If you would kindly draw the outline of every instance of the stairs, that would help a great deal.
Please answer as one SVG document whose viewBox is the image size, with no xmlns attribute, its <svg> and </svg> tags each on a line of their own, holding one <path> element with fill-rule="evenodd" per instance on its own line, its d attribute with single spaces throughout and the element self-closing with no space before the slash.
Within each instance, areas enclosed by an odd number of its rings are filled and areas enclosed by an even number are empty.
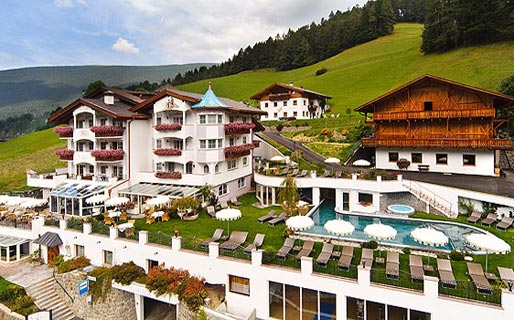
<svg viewBox="0 0 514 320">
<path fill-rule="evenodd" d="M 37 283 L 31 285 L 25 288 L 27 292 L 31 297 L 35 299 L 35 303 L 40 309 L 45 310 L 52 310 L 52 319 L 57 320 L 70 320 L 74 318 L 74 315 L 67 305 L 61 299 L 57 294 L 54 288 L 54 280 L 52 276 Z"/>
<path fill-rule="evenodd" d="M 408 189 L 410 193 L 420 200 L 424 202 L 428 205 L 432 207 L 446 216 L 452 218 L 456 218 L 458 214 L 452 211 L 451 205 L 448 201 L 429 190 L 423 187 L 419 184 L 412 181 L 408 184 L 404 183 L 403 186 Z"/>
</svg>

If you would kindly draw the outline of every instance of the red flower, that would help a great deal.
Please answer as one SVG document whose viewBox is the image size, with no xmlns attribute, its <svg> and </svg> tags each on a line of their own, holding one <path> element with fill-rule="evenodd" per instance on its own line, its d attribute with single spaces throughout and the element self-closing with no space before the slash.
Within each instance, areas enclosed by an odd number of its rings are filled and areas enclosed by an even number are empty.
<svg viewBox="0 0 514 320">
<path fill-rule="evenodd" d="M 153 151 L 154 154 L 160 156 L 180 156 L 182 152 L 182 150 L 181 149 L 173 148 L 160 148 L 162 149 L 157 149 Z"/>
<path fill-rule="evenodd" d="M 235 158 L 247 155 L 250 155 L 251 150 L 255 148 L 254 144 L 252 143 L 250 144 L 245 144 L 243 145 L 226 147 L 224 150 L 225 156 L 227 158 Z"/>
<path fill-rule="evenodd" d="M 61 127 L 56 127 L 54 128 L 54 132 L 58 134 L 61 137 L 72 137 L 73 135 L 73 127 L 69 126 L 65 126 Z"/>
<path fill-rule="evenodd" d="M 117 126 L 109 125 L 106 125 L 102 126 L 94 126 L 89 129 L 98 136 L 100 137 L 107 136 L 119 136 L 123 135 L 125 128 Z"/>
<path fill-rule="evenodd" d="M 121 149 L 116 149 L 114 150 L 95 150 L 91 152 L 91 155 L 96 158 L 97 161 L 113 161 L 122 160 L 124 156 L 124 151 Z"/>
<path fill-rule="evenodd" d="M 56 151 L 55 149 L 55 154 L 59 156 L 61 160 L 73 160 L 74 150 L 66 149 L 57 149 Z"/>
<path fill-rule="evenodd" d="M 225 134 L 239 134 L 250 133 L 251 129 L 255 128 L 255 124 L 251 123 L 233 122 L 232 122 L 228 124 L 225 124 L 224 128 L 225 130 Z"/>
<path fill-rule="evenodd" d="M 168 124 L 159 124 L 154 127 L 156 131 L 176 131 L 181 129 L 182 125 L 183 124 L 177 123 L 170 123 Z"/>
<path fill-rule="evenodd" d="M 174 172 L 157 172 L 155 173 L 155 177 L 165 179 L 181 179 L 182 177 L 182 173 L 177 171 L 172 171 Z"/>
</svg>

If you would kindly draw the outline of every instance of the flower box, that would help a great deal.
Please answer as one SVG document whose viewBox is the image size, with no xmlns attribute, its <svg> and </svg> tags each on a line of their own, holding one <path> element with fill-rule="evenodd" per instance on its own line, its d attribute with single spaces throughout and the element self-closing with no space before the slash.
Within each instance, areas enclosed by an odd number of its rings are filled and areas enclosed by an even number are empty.
<svg viewBox="0 0 514 320">
<path fill-rule="evenodd" d="M 177 171 L 172 171 L 174 172 L 157 172 L 155 173 L 155 177 L 165 179 L 181 179 L 182 177 L 182 173 Z"/>
<path fill-rule="evenodd" d="M 116 149 L 114 150 L 95 150 L 91 152 L 91 156 L 92 156 L 98 161 L 116 161 L 123 160 L 124 155 L 124 151 L 121 149 Z"/>
<path fill-rule="evenodd" d="M 122 136 L 125 129 L 125 128 L 117 126 L 109 125 L 106 125 L 102 126 L 94 126 L 89 129 L 97 136 L 100 137 L 118 136 Z"/>
<path fill-rule="evenodd" d="M 226 147 L 224 150 L 225 158 L 237 158 L 243 156 L 250 155 L 251 150 L 255 148 L 254 144 L 252 143 L 250 144 L 245 144 L 243 145 Z"/>
<path fill-rule="evenodd" d="M 73 127 L 69 126 L 64 126 L 62 127 L 58 127 L 54 128 L 54 132 L 58 134 L 60 138 L 69 138 L 73 137 Z"/>
<path fill-rule="evenodd" d="M 74 150 L 66 149 L 57 149 L 55 152 L 56 155 L 60 157 L 60 160 L 73 160 Z"/>
<path fill-rule="evenodd" d="M 167 124 L 159 124 L 154 127 L 155 130 L 158 131 L 164 131 L 162 132 L 169 131 L 176 131 L 181 130 L 182 124 L 178 123 L 171 123 Z"/>
<path fill-rule="evenodd" d="M 162 149 L 157 149 L 153 151 L 154 154 L 160 156 L 179 156 L 182 154 L 182 150 L 181 149 L 173 148 L 160 148 Z"/>
<path fill-rule="evenodd" d="M 252 143 L 254 146 L 256 148 L 260 146 L 260 141 L 258 140 L 253 140 Z"/>
<path fill-rule="evenodd" d="M 225 134 L 245 134 L 250 133 L 251 129 L 255 128 L 255 124 L 251 123 L 233 122 L 224 125 Z"/>
</svg>

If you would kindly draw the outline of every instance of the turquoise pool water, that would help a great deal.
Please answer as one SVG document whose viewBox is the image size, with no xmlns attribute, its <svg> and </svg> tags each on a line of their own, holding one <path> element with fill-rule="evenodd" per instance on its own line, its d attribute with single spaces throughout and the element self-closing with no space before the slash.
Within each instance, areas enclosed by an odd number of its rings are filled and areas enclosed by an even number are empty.
<svg viewBox="0 0 514 320">
<path fill-rule="evenodd" d="M 339 237 L 339 239 L 357 240 L 365 241 L 374 240 L 365 235 L 363 230 L 368 224 L 377 223 L 379 222 L 391 226 L 397 230 L 397 236 L 392 240 L 380 240 L 379 244 L 387 244 L 403 246 L 414 248 L 436 250 L 456 250 L 465 249 L 469 251 L 476 251 L 466 245 L 464 237 L 472 233 L 484 233 L 483 231 L 465 225 L 438 221 L 418 220 L 398 218 L 381 217 L 352 214 L 344 214 L 336 213 L 333 209 L 335 204 L 325 201 L 311 216 L 315 223 L 314 227 L 301 233 L 326 236 L 337 238 L 337 237 L 328 233 L 323 227 L 326 221 L 339 218 L 350 222 L 355 226 L 355 230 L 350 236 L 344 237 Z M 421 244 L 413 240 L 410 235 L 411 231 L 418 227 L 426 227 L 429 226 L 444 233 L 449 238 L 449 242 L 446 246 L 433 247 Z"/>
<path fill-rule="evenodd" d="M 407 205 L 395 204 L 393 205 L 388 206 L 388 207 L 389 210 L 396 213 L 408 213 L 406 214 L 414 213 L 414 211 L 415 211 L 413 207 Z"/>
</svg>

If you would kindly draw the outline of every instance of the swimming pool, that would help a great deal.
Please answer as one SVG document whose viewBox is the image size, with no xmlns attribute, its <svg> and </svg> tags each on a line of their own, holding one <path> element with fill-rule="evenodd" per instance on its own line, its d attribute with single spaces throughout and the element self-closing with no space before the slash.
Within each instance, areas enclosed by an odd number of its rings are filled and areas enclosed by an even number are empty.
<svg viewBox="0 0 514 320">
<path fill-rule="evenodd" d="M 417 249 L 440 250 L 447 251 L 465 249 L 468 251 L 477 251 L 466 245 L 464 236 L 474 233 L 486 233 L 480 229 L 461 224 L 449 222 L 379 216 L 370 216 L 358 214 L 341 214 L 334 211 L 334 203 L 325 201 L 311 216 L 315 223 L 314 227 L 308 230 L 298 233 L 304 235 L 314 235 L 344 240 L 368 241 L 373 240 L 364 234 L 363 230 L 368 224 L 379 223 L 389 225 L 397 230 L 397 236 L 392 240 L 380 240 L 379 244 L 386 244 Z M 418 227 L 429 227 L 442 232 L 449 238 L 449 243 L 443 246 L 435 247 L 428 246 L 417 242 L 410 236 L 411 231 Z M 355 231 L 349 236 L 341 237 L 337 237 L 328 233 L 323 226 L 329 220 L 338 218 L 348 221 L 355 226 Z"/>
<path fill-rule="evenodd" d="M 393 205 L 388 206 L 388 210 L 389 210 L 394 213 L 401 214 L 411 214 L 415 212 L 414 208 L 410 206 L 406 205 L 397 204 L 393 204 Z"/>
</svg>

